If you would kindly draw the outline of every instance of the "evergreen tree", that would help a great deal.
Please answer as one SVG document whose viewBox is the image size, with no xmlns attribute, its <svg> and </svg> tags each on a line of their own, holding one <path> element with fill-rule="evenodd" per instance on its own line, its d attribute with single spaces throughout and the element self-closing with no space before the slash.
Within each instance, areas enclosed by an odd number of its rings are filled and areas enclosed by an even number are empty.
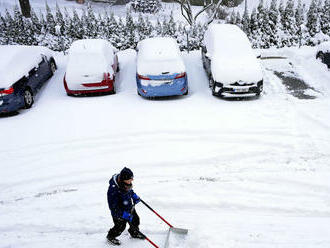
<svg viewBox="0 0 330 248">
<path fill-rule="evenodd" d="M 87 9 L 87 17 L 86 21 L 87 25 L 87 30 L 85 31 L 89 31 L 85 33 L 86 35 L 87 33 L 90 38 L 96 38 L 97 36 L 97 29 L 98 31 L 96 16 L 95 18 L 94 12 L 90 4 L 88 2 Z"/>
<path fill-rule="evenodd" d="M 242 23 L 242 21 L 239 11 L 237 11 L 235 19 L 235 24 L 241 28 L 242 29 L 243 28 Z"/>
<path fill-rule="evenodd" d="M 298 28 L 296 24 L 296 20 L 294 14 L 294 4 L 293 0 L 288 0 L 287 3 L 286 7 L 284 11 L 283 18 L 283 25 L 285 32 L 285 36 L 283 40 L 283 45 L 291 47 L 289 46 L 297 45 L 299 42 L 299 37 L 297 36 Z"/>
<path fill-rule="evenodd" d="M 307 21 L 306 26 L 310 37 L 311 37 L 308 42 L 308 44 L 313 44 L 312 38 L 318 33 L 320 32 L 320 28 L 319 21 L 317 4 L 317 0 L 312 0 L 307 15 Z"/>
<path fill-rule="evenodd" d="M 247 7 L 247 6 L 246 4 L 242 20 L 242 27 L 243 31 L 247 34 L 248 38 L 250 34 L 249 35 L 250 31 L 249 26 L 250 20 L 249 13 Z"/>
<path fill-rule="evenodd" d="M 163 31 L 162 35 L 165 36 L 175 37 L 176 33 L 176 26 L 173 15 L 173 12 L 171 12 L 170 18 L 168 20 L 165 18 L 164 18 L 162 26 L 163 30 L 161 31 Z"/>
<path fill-rule="evenodd" d="M 299 47 L 303 45 L 304 45 L 303 38 L 304 32 L 303 34 L 304 26 L 304 14 L 303 7 L 301 1 L 302 0 L 298 0 L 298 4 L 296 9 L 295 12 L 295 20 L 297 27 L 297 34 Z"/>
<path fill-rule="evenodd" d="M 254 48 L 258 48 L 260 44 L 260 31 L 258 23 L 257 14 L 257 12 L 255 8 L 254 8 L 251 14 L 251 16 L 249 28 L 250 30 L 249 34 L 249 38 L 252 43 L 252 45 Z"/>
<path fill-rule="evenodd" d="M 56 33 L 55 27 L 56 25 L 55 20 L 50 8 L 47 3 L 46 1 L 46 26 L 47 30 L 50 34 L 55 35 Z"/>
<path fill-rule="evenodd" d="M 155 13 L 159 11 L 161 7 L 160 1 L 158 0 L 134 0 L 136 1 L 132 2 L 132 5 L 131 5 L 134 10 L 134 11 L 138 12 L 147 13 Z"/>
<path fill-rule="evenodd" d="M 258 38 L 259 42 L 258 47 L 263 48 L 268 48 L 270 47 L 270 43 L 271 29 L 269 23 L 269 16 L 266 9 L 265 9 L 263 4 L 263 0 L 261 0 L 258 6 L 257 19 L 257 33 L 255 33 L 259 36 Z"/>
<path fill-rule="evenodd" d="M 320 23 L 321 27 L 320 27 L 323 33 L 328 35 L 329 37 L 330 35 L 330 0 L 325 0 L 322 10 L 321 9 L 322 13 Z"/>
<path fill-rule="evenodd" d="M 137 39 L 135 30 L 135 26 L 131 13 L 128 11 L 127 10 L 126 16 L 126 20 L 125 31 L 124 31 L 126 34 L 126 48 L 131 48 L 135 49 L 138 39 Z"/>
<path fill-rule="evenodd" d="M 163 29 L 162 24 L 159 19 L 158 17 L 157 20 L 155 30 L 156 34 L 154 35 L 159 36 L 161 36 L 163 33 Z"/>
</svg>

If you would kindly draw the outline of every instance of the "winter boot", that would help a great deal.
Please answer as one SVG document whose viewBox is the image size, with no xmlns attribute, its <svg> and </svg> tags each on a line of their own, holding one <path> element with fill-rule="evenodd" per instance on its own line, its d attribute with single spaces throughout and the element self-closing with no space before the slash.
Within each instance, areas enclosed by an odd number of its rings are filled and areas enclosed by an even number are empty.
<svg viewBox="0 0 330 248">
<path fill-rule="evenodd" d="M 130 233 L 131 237 L 136 239 L 140 239 L 144 240 L 145 238 L 145 236 L 139 232 L 135 231 L 135 232 Z"/>
<path fill-rule="evenodd" d="M 121 242 L 117 239 L 116 238 L 107 236 L 107 240 L 109 244 L 113 245 L 117 245 L 117 246 L 121 245 Z"/>
</svg>

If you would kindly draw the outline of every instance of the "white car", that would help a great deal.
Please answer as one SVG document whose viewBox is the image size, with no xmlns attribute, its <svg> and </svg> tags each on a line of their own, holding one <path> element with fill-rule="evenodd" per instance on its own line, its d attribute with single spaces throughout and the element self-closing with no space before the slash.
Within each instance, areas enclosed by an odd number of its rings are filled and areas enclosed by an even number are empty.
<svg viewBox="0 0 330 248">
<path fill-rule="evenodd" d="M 204 36 L 202 51 L 203 66 L 207 73 L 209 78 L 209 86 L 212 90 L 212 94 L 215 95 L 229 97 L 246 97 L 260 95 L 263 89 L 263 78 L 262 69 L 259 61 L 256 56 L 246 35 L 238 26 L 230 24 L 210 24 Z"/>
<path fill-rule="evenodd" d="M 115 79 L 116 73 L 119 69 L 118 64 L 118 59 L 114 49 L 108 41 L 100 39 L 86 39 L 84 40 L 80 40 L 73 42 L 69 50 L 69 55 L 66 73 L 64 77 L 64 86 L 68 95 L 83 95 L 99 93 L 106 93 L 115 94 Z"/>
</svg>

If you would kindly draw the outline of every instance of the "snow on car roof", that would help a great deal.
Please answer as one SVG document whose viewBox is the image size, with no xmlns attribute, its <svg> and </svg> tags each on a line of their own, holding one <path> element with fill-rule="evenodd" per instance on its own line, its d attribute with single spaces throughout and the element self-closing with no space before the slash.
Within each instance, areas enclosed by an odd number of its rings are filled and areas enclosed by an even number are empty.
<svg viewBox="0 0 330 248">
<path fill-rule="evenodd" d="M 85 39 L 73 42 L 69 50 L 69 56 L 66 73 L 66 79 L 68 84 L 72 84 L 84 82 L 98 82 L 99 78 L 104 75 L 103 74 L 108 72 L 112 74 L 114 73 L 113 68 L 111 67 L 114 62 L 114 50 L 112 46 L 108 41 L 100 39 Z"/>
<path fill-rule="evenodd" d="M 37 66 L 41 62 L 42 58 L 41 53 L 49 58 L 52 56 L 52 51 L 45 47 L 35 46 L 8 45 L 0 46 L 0 88 L 5 88 L 9 87 L 20 79 L 24 76 L 28 74 L 31 69 Z"/>
<path fill-rule="evenodd" d="M 70 54 L 75 53 L 104 53 L 105 50 L 111 50 L 113 53 L 113 48 L 109 42 L 105 40 L 101 39 L 84 39 L 82 40 L 78 40 L 73 42 L 70 47 L 69 52 Z"/>
<path fill-rule="evenodd" d="M 259 60 L 258 61 L 249 41 L 246 35 L 238 26 L 230 24 L 210 24 L 206 32 L 204 38 L 204 43 L 207 49 L 207 52 L 211 59 L 211 69 L 214 80 L 224 83 L 231 83 L 239 81 L 252 82 L 258 81 L 262 79 L 262 72 Z"/>
<path fill-rule="evenodd" d="M 151 38 L 145 39 L 139 42 L 137 47 L 138 49 L 138 54 L 139 58 L 146 60 L 169 60 L 178 59 L 180 56 L 180 51 L 177 44 L 176 40 L 172 38 L 168 37 L 153 37 L 155 38 Z"/>
<path fill-rule="evenodd" d="M 185 72 L 185 67 L 181 55 L 179 48 L 175 39 L 168 37 L 157 37 L 153 38 L 150 38 L 140 41 L 137 46 L 138 50 L 137 63 L 137 73 L 143 75 L 159 75 L 165 72 L 169 73 L 169 74 Z"/>
</svg>

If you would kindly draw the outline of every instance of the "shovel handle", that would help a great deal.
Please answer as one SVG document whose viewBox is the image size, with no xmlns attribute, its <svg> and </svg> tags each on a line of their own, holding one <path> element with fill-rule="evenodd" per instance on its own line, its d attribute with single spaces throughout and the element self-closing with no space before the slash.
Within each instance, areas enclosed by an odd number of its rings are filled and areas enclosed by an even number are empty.
<svg viewBox="0 0 330 248">
<path fill-rule="evenodd" d="M 153 209 L 145 202 L 141 199 L 140 200 L 141 202 L 154 213 L 162 220 L 169 226 L 172 228 L 174 227 L 161 216 Z"/>
</svg>

